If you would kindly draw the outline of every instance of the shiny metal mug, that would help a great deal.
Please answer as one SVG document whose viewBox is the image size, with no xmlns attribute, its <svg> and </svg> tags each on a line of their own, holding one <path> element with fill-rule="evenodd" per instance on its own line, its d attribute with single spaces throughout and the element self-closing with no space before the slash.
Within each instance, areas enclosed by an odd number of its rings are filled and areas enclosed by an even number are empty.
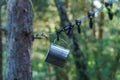
<svg viewBox="0 0 120 80">
<path fill-rule="evenodd" d="M 49 48 L 45 61 L 52 64 L 57 66 L 62 67 L 64 66 L 67 58 L 69 54 L 70 50 L 66 49 L 65 48 L 60 46 L 53 43 L 52 43 Z"/>
</svg>

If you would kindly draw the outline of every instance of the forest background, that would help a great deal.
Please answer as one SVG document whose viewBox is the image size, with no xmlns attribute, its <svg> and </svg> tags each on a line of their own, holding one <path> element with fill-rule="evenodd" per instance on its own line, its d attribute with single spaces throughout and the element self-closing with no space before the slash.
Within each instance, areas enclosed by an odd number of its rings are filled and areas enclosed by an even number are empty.
<svg viewBox="0 0 120 80">
<path fill-rule="evenodd" d="M 64 68 L 60 68 L 53 65 L 49 64 L 44 61 L 49 47 L 56 37 L 56 35 L 47 35 L 49 39 L 44 38 L 40 39 L 36 39 L 33 41 L 32 52 L 32 72 L 33 80 L 120 80 L 120 4 L 120 0 L 116 0 L 111 9 L 114 16 L 112 20 L 109 20 L 107 9 L 104 7 L 101 11 L 96 14 L 94 21 L 94 25 L 92 29 L 90 29 L 89 24 L 89 19 L 84 20 L 81 25 L 81 33 L 79 34 L 76 26 L 73 31 L 69 34 L 67 34 L 63 33 L 59 36 L 66 41 L 68 45 L 65 45 L 61 43 L 58 43 L 58 44 L 67 48 L 70 49 L 70 54 Z M 87 12 L 91 10 L 95 10 L 100 5 L 104 6 L 104 1 L 100 0 L 32 0 L 33 12 L 33 32 L 36 33 L 54 32 L 58 29 L 62 28 L 67 23 L 75 23 L 75 20 L 87 15 Z M 2 34 L 2 43 L 3 47 L 2 58 L 2 70 L 3 80 L 4 80 L 6 67 L 5 69 L 6 61 L 6 36 L 3 31 Z M 6 4 L 3 0 L 0 10 L 1 16 L 1 26 L 2 28 L 6 28 L 6 18 L 7 20 L 6 14 L 7 16 L 6 9 Z M 59 9 L 58 5 L 65 7 L 65 11 L 61 8 Z M 65 12 L 65 14 L 61 14 L 61 11 Z M 65 16 L 65 20 L 64 18 L 63 16 Z"/>
</svg>

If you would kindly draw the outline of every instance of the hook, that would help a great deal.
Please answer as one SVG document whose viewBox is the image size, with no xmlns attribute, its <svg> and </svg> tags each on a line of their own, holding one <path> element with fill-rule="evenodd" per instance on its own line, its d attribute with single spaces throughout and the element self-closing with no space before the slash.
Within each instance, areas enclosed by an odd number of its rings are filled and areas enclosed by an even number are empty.
<svg viewBox="0 0 120 80">
<path fill-rule="evenodd" d="M 95 15 L 96 14 L 92 11 L 89 11 L 88 13 L 88 17 L 90 21 L 89 22 L 90 27 L 92 30 L 93 26 L 93 19 Z"/>
<path fill-rule="evenodd" d="M 59 39 L 59 40 L 66 44 L 67 46 L 68 44 L 64 39 L 60 38 Z M 54 40 L 54 44 L 58 41 L 57 38 Z"/>
</svg>

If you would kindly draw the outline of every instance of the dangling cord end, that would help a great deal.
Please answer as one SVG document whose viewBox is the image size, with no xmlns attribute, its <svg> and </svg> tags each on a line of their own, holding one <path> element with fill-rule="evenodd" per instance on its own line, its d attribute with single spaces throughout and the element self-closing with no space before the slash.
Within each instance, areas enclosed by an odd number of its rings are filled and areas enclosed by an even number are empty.
<svg viewBox="0 0 120 80">
<path fill-rule="evenodd" d="M 80 20 L 75 20 L 76 25 L 77 25 L 79 35 L 81 32 L 81 27 L 80 29 L 81 24 L 81 20 L 79 21 Z"/>
<path fill-rule="evenodd" d="M 88 13 L 88 17 L 90 21 L 89 22 L 90 27 L 92 30 L 93 26 L 93 19 L 95 15 L 96 14 L 92 11 L 89 11 Z"/>
</svg>

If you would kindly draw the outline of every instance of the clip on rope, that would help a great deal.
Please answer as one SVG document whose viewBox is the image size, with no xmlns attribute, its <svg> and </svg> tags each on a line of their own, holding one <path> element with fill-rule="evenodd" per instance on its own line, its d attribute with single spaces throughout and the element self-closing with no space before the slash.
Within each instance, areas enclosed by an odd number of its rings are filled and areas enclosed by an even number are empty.
<svg viewBox="0 0 120 80">
<path fill-rule="evenodd" d="M 113 14 L 111 10 L 113 5 L 113 3 L 111 2 L 105 2 L 105 7 L 107 8 L 108 12 L 109 19 L 112 20 L 113 18 Z"/>
<path fill-rule="evenodd" d="M 65 27 L 66 29 L 67 27 L 68 32 L 67 33 L 69 36 L 71 32 L 74 26 L 74 25 L 70 23 L 70 24 Z"/>
<path fill-rule="evenodd" d="M 86 19 L 89 18 L 89 23 L 91 30 L 93 27 L 93 25 L 95 14 L 96 13 L 101 10 L 103 9 L 103 7 L 99 7 L 101 8 L 98 8 L 94 11 L 89 11 L 87 15 L 88 16 L 85 16 L 79 20 L 75 20 L 75 22 L 76 23 L 72 24 L 71 23 L 66 26 L 65 26 L 61 29 L 54 32 L 48 32 L 45 34 L 50 35 L 56 34 L 57 35 L 57 39 L 59 42 L 59 37 L 61 32 L 66 32 L 67 30 L 67 34 L 70 35 L 71 31 L 74 27 L 76 25 L 77 25 L 78 31 L 78 33 L 81 33 L 81 29 L 80 25 L 81 27 L 81 22 Z M 111 10 L 112 8 L 112 6 L 115 1 L 116 0 L 113 0 L 109 2 L 105 2 L 105 7 L 107 8 L 108 12 L 109 19 L 112 20 L 113 18 L 113 14 Z M 33 37 L 36 39 L 41 39 L 41 37 L 43 37 L 47 38 L 46 35 L 40 34 L 38 36 L 38 34 Z"/>
<path fill-rule="evenodd" d="M 81 31 L 81 26 L 80 28 L 81 24 L 81 20 L 75 20 L 76 25 L 77 25 L 78 32 L 80 35 Z"/>
<path fill-rule="evenodd" d="M 91 30 L 93 27 L 93 19 L 95 15 L 96 14 L 92 11 L 89 11 L 88 13 L 89 23 Z"/>
</svg>

